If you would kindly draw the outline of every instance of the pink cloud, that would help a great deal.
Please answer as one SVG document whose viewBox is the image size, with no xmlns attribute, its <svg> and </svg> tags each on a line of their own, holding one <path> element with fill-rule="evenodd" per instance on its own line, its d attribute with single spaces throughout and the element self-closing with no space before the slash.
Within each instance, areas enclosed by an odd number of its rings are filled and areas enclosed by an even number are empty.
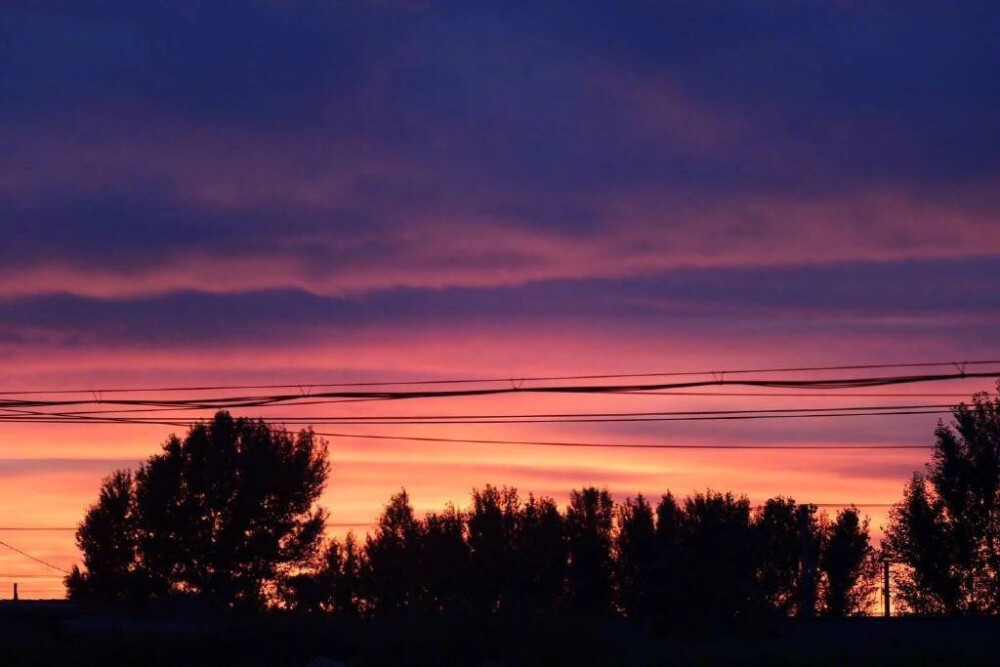
<svg viewBox="0 0 1000 667">
<path fill-rule="evenodd" d="M 142 266 L 84 266 L 65 261 L 52 261 L 0 271 L 0 293 L 8 298 L 59 292 L 106 298 L 132 297 L 186 290 L 226 293 L 281 288 L 300 288 L 320 295 L 348 295 L 400 287 L 423 288 L 516 286 L 544 280 L 610 278 L 651 275 L 684 268 L 784 266 L 857 261 L 886 261 L 980 256 L 1000 243 L 1000 231 L 991 216 L 975 210 L 885 193 L 863 193 L 852 197 L 811 201 L 757 198 L 707 206 L 687 206 L 668 201 L 621 202 L 612 206 L 607 234 L 577 238 L 507 227 L 502 219 L 448 221 L 412 220 L 420 235 L 403 234 L 376 256 L 360 261 L 342 261 L 323 266 L 305 264 L 295 248 L 276 247 L 273 252 L 219 257 L 196 249 Z M 329 238 L 314 238 L 313 253 L 337 242 L 333 231 Z M 978 210 L 988 206 L 982 198 L 972 201 Z M 330 248 L 331 257 L 337 258 L 340 251 Z"/>
<path fill-rule="evenodd" d="M 52 192 L 103 193 L 130 183 L 141 189 L 153 183 L 165 206 L 180 206 L 180 216 L 192 211 L 250 217 L 284 212 L 267 230 L 248 226 L 239 239 L 257 239 L 257 248 L 236 245 L 226 254 L 195 244 L 152 255 L 148 261 L 120 261 L 112 253 L 100 264 L 71 255 L 40 258 L 29 265 L 0 266 L 0 298 L 63 292 L 107 298 L 132 297 L 190 289 L 226 293 L 275 288 L 301 288 L 316 294 L 345 295 L 402 287 L 430 288 L 511 286 L 546 280 L 643 276 L 692 267 L 782 266 L 825 263 L 981 256 L 1000 244 L 1000 228 L 994 223 L 1000 189 L 994 178 L 925 190 L 904 183 L 878 182 L 811 194 L 773 190 L 719 189 L 709 197 L 664 185 L 623 185 L 572 194 L 572 203 L 590 212 L 598 222 L 584 233 L 543 224 L 527 225 L 515 214 L 498 213 L 513 199 L 537 200 L 541 194 L 479 179 L 450 183 L 448 173 L 388 148 L 373 154 L 359 137 L 315 137 L 302 132 L 260 136 L 238 128 L 185 127 L 173 122 L 169 141 L 160 134 L 108 134 L 89 141 L 32 131 L 16 138 L 11 160 L 28 153 L 38 155 L 35 170 L 0 160 L 0 193 L 27 206 L 52 196 Z M 740 123 L 715 118 L 670 89 L 625 81 L 617 83 L 642 112 L 663 119 L 662 126 L 652 122 L 649 131 L 682 135 L 699 150 L 710 150 L 738 129 Z M 396 182 L 434 194 L 429 201 L 405 202 L 358 194 L 366 177 Z M 343 211 L 361 209 L 371 221 L 343 227 L 337 220 Z"/>
</svg>

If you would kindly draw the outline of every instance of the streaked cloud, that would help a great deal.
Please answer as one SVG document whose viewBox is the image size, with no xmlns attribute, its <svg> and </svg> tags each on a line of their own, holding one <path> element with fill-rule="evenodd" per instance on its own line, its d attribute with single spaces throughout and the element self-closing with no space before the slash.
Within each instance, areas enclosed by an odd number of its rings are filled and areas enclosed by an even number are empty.
<svg viewBox="0 0 1000 667">
<path fill-rule="evenodd" d="M 278 2 L 5 3 L 0 24 L 0 390 L 52 388 L 522 376 L 970 359 L 994 356 L 1000 268 L 1000 64 L 996 48 L 997 5 L 989 2 L 610 3 L 574 2 L 479 4 Z M 433 446 L 343 438 L 332 441 L 334 473 L 326 499 L 336 521 L 368 522 L 391 492 L 406 484 L 421 510 L 465 499 L 470 488 L 490 482 L 563 497 L 569 487 L 604 483 L 620 494 L 731 488 L 757 500 L 780 492 L 813 501 L 892 502 L 923 452 L 632 452 Z M 106 473 L 156 452 L 167 426 L 0 424 L 0 508 L 30 523 L 75 523 Z M 932 435 L 934 415 L 895 418 L 766 422 L 393 428 L 404 435 L 746 444 L 923 443 Z M 669 396 L 618 398 L 614 410 L 788 406 L 790 398 Z M 525 397 L 448 404 L 455 411 L 608 409 L 608 400 Z M 27 535 L 23 545 L 66 564 L 76 556 L 67 535 Z M 372 406 L 318 406 L 304 415 L 361 414 Z M 988 389 L 989 383 L 967 381 L 948 386 L 952 393 Z M 399 408 L 419 413 L 427 402 Z"/>
</svg>

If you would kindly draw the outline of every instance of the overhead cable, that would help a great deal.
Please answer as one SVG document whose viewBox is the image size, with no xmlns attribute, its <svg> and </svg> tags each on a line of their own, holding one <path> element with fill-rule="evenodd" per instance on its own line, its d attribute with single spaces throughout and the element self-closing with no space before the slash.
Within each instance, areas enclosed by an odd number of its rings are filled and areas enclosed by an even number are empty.
<svg viewBox="0 0 1000 667">
<path fill-rule="evenodd" d="M 822 390 L 862 388 L 969 379 L 1000 378 L 1000 370 L 988 372 L 862 377 L 830 379 L 798 379 L 788 380 L 762 379 L 727 379 L 720 377 L 710 380 L 650 384 L 558 385 L 526 386 L 521 385 L 489 388 L 409 391 L 344 391 L 322 392 L 305 396 L 301 393 L 254 396 L 234 396 L 169 399 L 104 398 L 97 396 L 84 399 L 0 399 L 0 408 L 31 408 L 64 407 L 99 404 L 121 406 L 185 406 L 195 409 L 232 409 L 293 403 L 308 398 L 359 398 L 383 400 L 400 400 L 422 398 L 443 398 L 487 396 L 522 393 L 610 394 L 628 392 L 727 386 Z"/>
<path fill-rule="evenodd" d="M 337 383 L 318 383 L 312 382 L 277 384 L 228 384 L 155 387 L 126 387 L 13 391 L 2 391 L 0 395 L 123 393 L 196 391 L 214 391 L 244 389 L 298 389 L 302 392 L 311 388 L 328 388 L 396 386 L 541 382 L 581 380 L 614 379 L 661 377 L 687 377 L 701 375 L 723 376 L 756 373 L 820 372 L 859 370 L 882 370 L 889 369 L 954 367 L 964 373 L 964 369 L 969 366 L 1000 365 L 1000 360 L 967 360 L 963 361 L 943 361 L 786 367 L 725 369 L 689 371 L 640 372 L 636 373 L 523 376 L 417 380 L 341 382 Z"/>
<path fill-rule="evenodd" d="M 69 571 L 30 554 L 7 543 L 0 540 L 0 545 L 29 559 L 49 568 L 66 574 L 70 574 Z"/>
</svg>

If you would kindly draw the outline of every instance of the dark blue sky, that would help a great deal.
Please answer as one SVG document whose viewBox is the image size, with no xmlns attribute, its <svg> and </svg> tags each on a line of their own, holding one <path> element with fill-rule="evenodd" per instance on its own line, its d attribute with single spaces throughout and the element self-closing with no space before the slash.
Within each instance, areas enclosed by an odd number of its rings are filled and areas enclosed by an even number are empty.
<svg viewBox="0 0 1000 667">
<path fill-rule="evenodd" d="M 97 296 L 140 295 L 188 288 L 228 292 L 295 286 L 325 295 L 406 286 L 495 286 L 551 279 L 664 274 L 682 266 L 778 265 L 992 255 L 997 238 L 995 181 L 1000 161 L 1000 74 L 995 3 L 627 3 L 152 3 L 39 3 L 7 4 L 0 19 L 2 158 L 0 165 L 0 215 L 8 241 L 0 249 L 4 284 L 22 278 L 14 293 L 69 291 Z M 225 266 L 223 279 L 195 262 Z"/>
</svg>

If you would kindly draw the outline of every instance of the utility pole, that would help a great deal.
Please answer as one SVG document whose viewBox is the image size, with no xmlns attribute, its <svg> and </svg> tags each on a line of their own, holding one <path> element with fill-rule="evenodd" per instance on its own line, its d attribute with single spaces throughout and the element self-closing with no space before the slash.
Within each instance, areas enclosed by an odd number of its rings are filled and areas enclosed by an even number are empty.
<svg viewBox="0 0 1000 667">
<path fill-rule="evenodd" d="M 13 601 L 18 601 L 18 584 L 15 582 L 13 585 Z"/>
<path fill-rule="evenodd" d="M 883 562 L 883 587 L 884 609 L 884 617 L 889 618 L 891 614 L 890 595 L 890 561 L 886 558 Z"/>
<path fill-rule="evenodd" d="M 803 504 L 798 506 L 800 530 L 800 545 L 799 618 L 811 618 L 815 613 L 816 590 L 816 565 L 812 547 L 811 518 L 817 509 L 815 505 Z"/>
</svg>

